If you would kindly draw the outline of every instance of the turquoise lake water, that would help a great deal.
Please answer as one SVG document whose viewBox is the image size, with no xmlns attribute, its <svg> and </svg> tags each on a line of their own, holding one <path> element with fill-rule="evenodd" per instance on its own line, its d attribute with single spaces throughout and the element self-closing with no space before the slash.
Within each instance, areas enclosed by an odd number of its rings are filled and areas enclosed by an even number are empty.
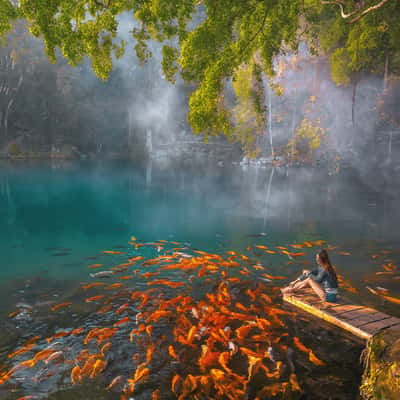
<svg viewBox="0 0 400 400">
<path fill-rule="evenodd" d="M 234 165 L 223 167 L 202 165 L 191 168 L 157 164 L 137 165 L 125 163 L 63 163 L 2 163 L 0 170 L 0 302 L 0 323 L 3 333 L 0 337 L 0 361 L 7 360 L 7 354 L 35 334 L 46 336 L 63 327 L 94 326 L 100 321 L 88 316 L 84 307 L 70 315 L 63 312 L 46 317 L 50 306 L 68 299 L 83 301 L 79 284 L 94 282 L 87 267 L 92 264 L 103 264 L 105 269 L 125 262 L 131 256 L 157 257 L 158 251 L 151 243 L 161 240 L 177 242 L 182 251 L 198 250 L 222 254 L 229 251 L 249 254 L 271 274 L 286 276 L 288 280 L 296 277 L 304 266 L 313 266 L 317 247 L 295 250 L 288 245 L 324 239 L 337 270 L 354 290 L 348 293 L 354 300 L 400 316 L 398 304 L 387 302 L 369 292 L 366 286 L 386 288 L 392 296 L 398 298 L 400 293 L 399 267 L 400 263 L 400 247 L 398 229 L 400 219 L 397 207 L 400 197 L 392 177 L 365 177 L 355 170 L 346 169 L 335 175 L 324 169 L 267 169 Z M 256 249 L 257 245 L 270 247 L 283 246 L 293 251 L 305 251 L 305 256 L 293 260 L 283 254 L 270 255 Z M 358 356 L 353 354 L 348 366 L 325 372 L 349 381 L 352 392 L 357 391 L 357 378 L 351 378 L 351 365 Z M 10 390 L 0 390 L 0 399 L 12 399 L 34 393 L 36 387 L 26 383 L 23 391 L 9 397 Z M 11 319 L 6 315 L 21 307 L 21 303 L 39 311 Z M 54 388 L 70 380 L 68 376 L 40 387 L 43 394 L 54 393 Z M 92 386 L 80 388 L 75 398 L 89 399 L 88 390 L 95 396 Z M 128 243 L 133 235 L 144 246 L 137 249 Z M 104 254 L 104 250 L 125 253 L 112 255 Z M 307 376 L 307 371 L 299 371 L 299 377 Z M 395 270 L 387 273 L 387 264 Z"/>
<path fill-rule="evenodd" d="M 364 181 L 353 171 L 342 172 L 336 176 L 331 176 L 324 170 L 293 169 L 289 170 L 244 169 L 238 166 L 223 168 L 202 166 L 190 169 L 120 164 L 40 164 L 3 164 L 0 173 L 0 224 L 1 228 L 0 255 L 1 264 L 0 277 L 4 285 L 16 279 L 31 279 L 38 276 L 60 279 L 81 280 L 87 276 L 86 266 L 104 259 L 102 250 L 130 247 L 127 243 L 132 235 L 145 242 L 163 239 L 184 242 L 193 247 L 207 251 L 242 250 L 250 244 L 283 245 L 300 241 L 322 239 L 344 251 L 351 252 L 351 257 L 333 253 L 332 258 L 339 270 L 353 280 L 355 285 L 360 285 L 366 275 L 380 269 L 383 259 L 371 260 L 371 255 L 382 250 L 390 252 L 386 257 L 390 262 L 399 263 L 400 247 L 397 230 L 400 220 L 397 206 L 400 195 L 394 191 L 386 193 Z M 284 270 L 283 259 L 271 256 L 269 260 L 275 268 L 292 275 L 296 270 Z M 313 260 L 314 255 L 312 251 L 307 259 Z"/>
</svg>

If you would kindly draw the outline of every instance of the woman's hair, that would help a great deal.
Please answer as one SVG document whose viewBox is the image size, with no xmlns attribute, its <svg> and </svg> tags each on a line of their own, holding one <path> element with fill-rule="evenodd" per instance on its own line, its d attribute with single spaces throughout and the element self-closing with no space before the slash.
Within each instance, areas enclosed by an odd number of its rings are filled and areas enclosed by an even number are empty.
<svg viewBox="0 0 400 400">
<path fill-rule="evenodd" d="M 329 255 L 325 249 L 323 249 L 318 252 L 318 254 L 320 263 L 322 266 L 335 280 L 337 282 L 338 279 L 335 270 L 330 261 Z"/>
</svg>

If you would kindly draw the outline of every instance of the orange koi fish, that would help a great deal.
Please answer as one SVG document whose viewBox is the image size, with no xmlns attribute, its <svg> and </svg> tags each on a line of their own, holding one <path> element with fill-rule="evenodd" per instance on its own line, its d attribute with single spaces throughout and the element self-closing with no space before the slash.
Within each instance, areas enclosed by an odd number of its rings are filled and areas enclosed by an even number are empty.
<svg viewBox="0 0 400 400">
<path fill-rule="evenodd" d="M 93 265 L 89 265 L 87 268 L 91 269 L 94 268 L 98 268 L 103 266 L 103 264 L 91 264 Z"/>
<path fill-rule="evenodd" d="M 94 282 L 86 285 L 82 285 L 81 288 L 85 290 L 87 290 L 94 287 L 104 286 L 106 284 L 102 282 Z"/>
<path fill-rule="evenodd" d="M 297 249 L 301 249 L 305 246 L 302 244 L 292 244 L 288 245 L 290 246 Z"/>
<path fill-rule="evenodd" d="M 147 278 L 159 275 L 159 272 L 147 272 L 140 275 L 140 276 L 147 279 Z"/>
<path fill-rule="evenodd" d="M 296 257 L 304 256 L 306 254 L 303 252 L 292 253 L 294 252 L 288 252 L 288 255 L 295 258 Z"/>
<path fill-rule="evenodd" d="M 48 359 L 47 358 L 58 351 L 55 350 L 53 349 L 44 349 L 36 354 L 33 359 L 36 361 Z"/>
<path fill-rule="evenodd" d="M 84 328 L 82 327 L 78 328 L 77 328 L 71 331 L 71 335 L 78 335 L 84 331 Z"/>
<path fill-rule="evenodd" d="M 248 336 L 250 331 L 254 328 L 254 325 L 243 325 L 235 330 L 236 335 L 239 340 L 243 340 L 244 339 Z"/>
<path fill-rule="evenodd" d="M 270 250 L 265 250 L 266 253 L 271 254 L 276 254 L 276 251 Z"/>
<path fill-rule="evenodd" d="M 146 363 L 141 363 L 137 368 L 135 372 L 134 378 L 127 381 L 130 385 L 131 391 L 134 391 L 135 384 L 141 380 L 143 380 L 147 378 L 149 376 L 150 372 L 149 368 L 146 367 Z"/>
<path fill-rule="evenodd" d="M 258 248 L 259 249 L 266 250 L 269 248 L 267 246 L 261 245 L 256 245 L 254 247 Z"/>
<path fill-rule="evenodd" d="M 16 356 L 27 352 L 31 350 L 35 345 L 36 344 L 29 344 L 22 348 L 17 350 L 12 353 L 11 353 L 7 356 L 8 358 L 12 358 Z"/>
<path fill-rule="evenodd" d="M 386 300 L 393 303 L 398 304 L 400 304 L 400 299 L 398 298 L 393 297 L 391 296 L 383 295 L 382 297 Z"/>
<path fill-rule="evenodd" d="M 119 288 L 123 286 L 123 284 L 121 283 L 115 283 L 113 284 L 112 284 L 104 288 L 106 290 L 111 290 Z"/>
<path fill-rule="evenodd" d="M 92 379 L 99 374 L 104 371 L 107 365 L 108 364 L 104 361 L 100 359 L 97 359 L 90 374 L 90 378 Z"/>
<path fill-rule="evenodd" d="M 64 308 L 72 305 L 72 302 L 64 302 L 66 303 L 62 303 L 54 306 L 49 309 L 54 312 L 55 311 L 61 308 Z"/>
<path fill-rule="evenodd" d="M 323 366 L 326 364 L 321 360 L 314 354 L 312 350 L 310 350 L 309 353 L 309 360 L 315 365 L 319 366 Z"/>
<path fill-rule="evenodd" d="M 114 254 L 119 255 L 126 254 L 126 252 L 117 251 L 107 250 L 103 250 L 103 253 L 106 254 Z"/>
<path fill-rule="evenodd" d="M 123 378 L 121 375 L 116 377 L 111 381 L 111 382 L 105 389 L 105 390 L 109 390 L 111 389 L 119 383 L 120 383 Z"/>
<path fill-rule="evenodd" d="M 127 260 L 130 262 L 134 262 L 142 260 L 144 257 L 142 256 L 135 256 L 137 257 L 132 257 Z"/>
<path fill-rule="evenodd" d="M 176 374 L 173 378 L 171 382 L 171 391 L 175 394 L 177 395 L 178 393 L 178 385 L 182 379 L 181 379 L 180 375 Z"/>
<path fill-rule="evenodd" d="M 108 312 L 113 308 L 112 304 L 107 304 L 109 305 L 106 305 L 102 307 L 98 310 L 97 311 L 96 313 L 99 314 L 104 314 Z"/>
<path fill-rule="evenodd" d="M 146 323 L 152 322 L 156 322 L 162 318 L 164 318 L 172 316 L 172 312 L 171 311 L 159 310 L 154 312 L 146 319 Z"/>
<path fill-rule="evenodd" d="M 32 359 L 24 361 L 23 361 L 19 363 L 12 368 L 9 373 L 11 375 L 18 370 L 22 369 L 23 368 L 32 368 L 35 366 L 36 362 L 36 360 Z"/>
<path fill-rule="evenodd" d="M 149 337 L 153 336 L 152 335 L 152 331 L 153 329 L 152 325 L 147 325 L 145 330 Z"/>
<path fill-rule="evenodd" d="M 116 311 L 117 314 L 120 314 L 126 310 L 130 305 L 130 303 L 125 303 L 121 305 Z"/>
<path fill-rule="evenodd" d="M 146 351 L 146 359 L 147 363 L 150 363 L 152 359 L 154 351 L 155 351 L 156 347 L 154 343 L 151 343 L 148 347 Z"/>
<path fill-rule="evenodd" d="M 284 276 L 275 276 L 265 273 L 263 274 L 261 274 L 265 277 L 269 279 L 277 280 L 281 280 L 288 279 Z"/>
<path fill-rule="evenodd" d="M 383 264 L 383 268 L 387 271 L 390 271 L 391 272 L 397 269 L 397 266 L 391 263 L 389 263 L 384 265 Z"/>
<path fill-rule="evenodd" d="M 176 282 L 170 281 L 166 279 L 160 279 L 149 282 L 148 281 L 147 285 L 164 285 L 173 288 L 175 288 L 183 286 L 185 284 L 182 282 Z"/>
<path fill-rule="evenodd" d="M 104 340 L 107 339 L 111 338 L 118 330 L 118 328 L 92 328 L 87 335 L 84 340 L 84 344 L 87 345 L 92 339 L 101 338 Z"/>
<path fill-rule="evenodd" d="M 293 337 L 293 342 L 296 348 L 301 351 L 307 353 L 311 350 L 309 349 L 305 346 L 303 344 L 297 336 Z"/>
<path fill-rule="evenodd" d="M 12 318 L 20 313 L 18 312 L 20 311 L 15 311 L 10 313 L 9 312 L 8 317 Z"/>
<path fill-rule="evenodd" d="M 102 295 L 98 295 L 96 296 L 90 297 L 85 299 L 85 302 L 92 302 L 100 300 L 104 298 L 106 296 Z"/>
<path fill-rule="evenodd" d="M 297 391 L 301 392 L 302 390 L 298 382 L 296 374 L 292 373 L 289 377 L 289 382 L 293 391 Z"/>
<path fill-rule="evenodd" d="M 45 363 L 48 364 L 52 361 L 63 356 L 63 352 L 61 351 L 56 351 L 47 358 L 45 359 Z"/>
<path fill-rule="evenodd" d="M 119 326 L 123 324 L 127 323 L 131 321 L 129 317 L 126 317 L 122 318 L 122 319 L 118 321 L 113 324 L 114 327 Z"/>
<path fill-rule="evenodd" d="M 339 251 L 338 254 L 341 255 L 347 256 L 351 255 L 351 253 L 343 251 Z"/>
<path fill-rule="evenodd" d="M 177 359 L 177 355 L 173 346 L 171 345 L 169 346 L 168 347 L 168 354 L 169 354 L 171 358 Z"/>
<path fill-rule="evenodd" d="M 129 276 L 122 276 L 118 278 L 121 280 L 128 280 L 133 278 L 133 276 L 131 275 L 127 275 Z"/>
<path fill-rule="evenodd" d="M 111 348 L 112 347 L 112 343 L 110 342 L 108 342 L 102 346 L 100 352 L 103 357 L 105 356 L 105 352 Z"/>
<path fill-rule="evenodd" d="M 24 346 L 28 346 L 29 345 L 37 342 L 41 337 L 39 336 L 36 336 L 32 337 L 33 338 L 27 340 L 24 344 Z"/>
<path fill-rule="evenodd" d="M 88 376 L 90 376 L 91 373 L 95 364 L 98 359 L 98 354 L 90 354 L 86 360 L 81 370 L 81 377 Z"/>
<path fill-rule="evenodd" d="M 53 340 L 58 338 L 65 337 L 71 334 L 72 331 L 62 331 L 58 332 L 51 337 L 50 337 L 45 340 L 49 343 L 53 341 Z"/>
</svg>

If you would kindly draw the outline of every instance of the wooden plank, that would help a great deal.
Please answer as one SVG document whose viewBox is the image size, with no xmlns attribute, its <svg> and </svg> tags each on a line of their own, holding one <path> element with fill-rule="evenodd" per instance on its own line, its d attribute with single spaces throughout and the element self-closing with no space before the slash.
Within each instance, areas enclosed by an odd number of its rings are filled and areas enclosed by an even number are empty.
<svg viewBox="0 0 400 400">
<path fill-rule="evenodd" d="M 344 314 L 343 313 L 343 318 L 347 320 L 360 318 L 363 317 L 367 316 L 371 316 L 375 314 L 379 313 L 379 312 L 373 309 L 365 307 L 363 307 L 363 308 L 348 312 Z"/>
<path fill-rule="evenodd" d="M 362 306 L 352 305 L 341 305 L 343 306 L 333 307 L 335 308 L 330 308 L 329 311 L 337 316 L 348 312 L 352 312 L 356 310 L 358 311 L 362 309 L 363 308 Z"/>
<path fill-rule="evenodd" d="M 383 329 L 386 329 L 400 323 L 399 319 L 395 317 L 390 317 L 390 318 L 375 322 L 363 325 L 358 328 L 362 329 L 364 331 L 374 334 L 379 331 Z"/>
<path fill-rule="evenodd" d="M 284 296 L 284 301 L 293 305 L 319 318 L 324 320 L 352 333 L 357 336 L 364 339 L 368 339 L 381 330 L 395 326 L 400 328 L 400 319 L 386 314 L 371 308 L 353 304 L 345 298 L 341 298 L 337 303 L 330 303 L 322 301 L 312 292 L 308 291 Z"/>
<path fill-rule="evenodd" d="M 333 324 L 352 333 L 357 336 L 367 340 L 371 338 L 372 334 L 363 330 L 353 326 L 349 323 L 334 316 L 324 310 L 320 310 L 306 303 L 301 301 L 297 296 L 292 296 L 286 295 L 283 300 L 294 305 L 308 312 L 313 315 Z"/>
<path fill-rule="evenodd" d="M 363 327 L 370 324 L 381 323 L 386 323 L 384 322 L 391 318 L 389 315 L 382 315 L 384 316 L 374 317 L 370 317 L 368 320 L 367 318 L 363 319 L 355 320 L 351 320 L 351 323 L 355 326 L 359 327 L 359 328 L 363 329 Z"/>
<path fill-rule="evenodd" d="M 374 312 L 376 313 L 365 314 L 357 318 L 347 319 L 345 314 L 342 318 L 344 319 L 355 326 L 361 326 L 366 324 L 380 321 L 385 319 L 389 317 L 388 315 L 383 313 L 378 312 Z"/>
</svg>

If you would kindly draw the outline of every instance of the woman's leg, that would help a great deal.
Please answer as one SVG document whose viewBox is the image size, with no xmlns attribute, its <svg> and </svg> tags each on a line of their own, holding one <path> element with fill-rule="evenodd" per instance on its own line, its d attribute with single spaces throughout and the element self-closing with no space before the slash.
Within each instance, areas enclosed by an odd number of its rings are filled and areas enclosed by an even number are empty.
<svg viewBox="0 0 400 400">
<path fill-rule="evenodd" d="M 294 285 L 293 290 L 303 289 L 303 288 L 307 287 L 311 287 L 318 296 L 322 301 L 325 301 L 325 292 L 321 285 L 317 282 L 315 281 L 311 278 L 308 278 L 303 281 L 298 283 L 299 284 Z"/>
</svg>

